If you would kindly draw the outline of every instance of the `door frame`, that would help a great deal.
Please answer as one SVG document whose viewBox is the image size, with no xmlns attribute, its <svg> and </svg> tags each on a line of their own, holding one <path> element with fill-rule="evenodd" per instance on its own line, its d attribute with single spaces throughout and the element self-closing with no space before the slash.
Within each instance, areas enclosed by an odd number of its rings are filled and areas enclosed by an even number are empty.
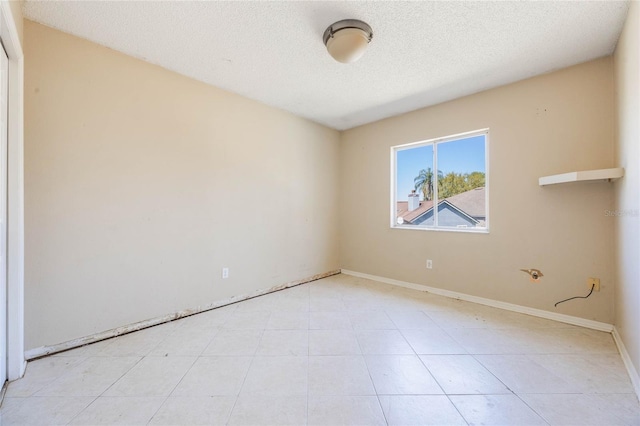
<svg viewBox="0 0 640 426">
<path fill-rule="evenodd" d="M 26 363 L 24 356 L 24 162 L 23 139 L 23 102 L 24 56 L 19 35 L 8 0 L 0 0 L 0 38 L 9 59 L 8 106 L 7 173 L 7 336 L 7 372 L 8 380 L 16 380 L 24 374 Z"/>
<path fill-rule="evenodd" d="M 4 342 L 0 346 L 0 378 L 3 382 L 8 378 L 7 369 L 7 364 L 6 342 L 8 342 L 7 309 L 7 295 L 8 291 L 7 278 L 8 274 L 6 268 L 8 264 L 7 261 L 6 245 L 7 241 L 7 212 L 6 208 L 8 183 L 7 185 L 8 123 L 8 57 L 5 52 L 4 47 L 0 46 L 0 132 L 0 172 L 2 172 L 0 178 L 0 303 L 3 303 L 0 307 L 0 342 Z"/>
</svg>

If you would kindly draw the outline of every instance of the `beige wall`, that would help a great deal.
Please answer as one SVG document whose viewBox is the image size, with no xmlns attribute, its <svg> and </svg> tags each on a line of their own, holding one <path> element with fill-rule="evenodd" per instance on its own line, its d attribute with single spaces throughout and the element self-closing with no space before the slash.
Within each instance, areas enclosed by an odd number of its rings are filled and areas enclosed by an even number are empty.
<svg viewBox="0 0 640 426">
<path fill-rule="evenodd" d="M 338 268 L 337 217 L 339 133 L 330 129 L 40 25 L 25 20 L 25 91 L 26 349 L 54 344 L 139 321 L 322 273 Z M 230 267 L 230 279 L 221 280 L 221 267 Z"/>
<path fill-rule="evenodd" d="M 543 187 L 537 185 L 540 176 L 572 171 L 613 167 L 614 110 L 613 97 L 612 58 L 605 58 L 343 132 L 341 146 L 341 188 L 340 211 L 341 265 L 346 269 L 435 287 L 609 323 L 613 321 L 613 265 L 612 244 L 613 221 L 603 211 L 613 209 L 613 186 L 609 183 L 580 183 Z M 469 131 L 489 127 L 490 131 L 490 234 L 401 230 L 389 228 L 390 146 Z M 587 277 L 600 277 L 603 290 L 587 299 L 576 300 L 554 307 L 554 303 L 564 298 L 587 294 Z M 546 275 L 541 283 L 532 285 L 520 268 L 538 268 Z M 433 270 L 425 269 L 425 259 L 433 259 Z"/>
<path fill-rule="evenodd" d="M 615 300 L 616 304 L 616 314 L 615 323 L 636 370 L 640 372 L 640 218 L 638 214 L 640 207 L 640 109 L 639 101 L 640 91 L 640 42 L 640 5 L 636 2 L 632 2 L 624 29 L 615 52 L 614 61 L 617 110 L 617 126 L 616 163 L 625 168 L 626 176 L 615 184 L 616 208 L 625 215 L 615 218 L 615 244 L 617 283 Z"/>
</svg>

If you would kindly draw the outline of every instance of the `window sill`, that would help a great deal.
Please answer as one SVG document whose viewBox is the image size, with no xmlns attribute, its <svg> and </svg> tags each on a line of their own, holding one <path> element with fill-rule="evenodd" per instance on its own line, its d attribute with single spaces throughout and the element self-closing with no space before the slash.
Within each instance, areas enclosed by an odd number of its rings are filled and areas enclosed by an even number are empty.
<svg viewBox="0 0 640 426">
<path fill-rule="evenodd" d="M 430 231 L 443 232 L 463 233 L 482 234 L 489 234 L 489 228 L 483 228 L 479 229 L 471 228 L 446 228 L 442 227 L 438 228 L 434 227 L 410 226 L 404 225 L 406 226 L 390 226 L 391 229 L 404 230 Z"/>
</svg>

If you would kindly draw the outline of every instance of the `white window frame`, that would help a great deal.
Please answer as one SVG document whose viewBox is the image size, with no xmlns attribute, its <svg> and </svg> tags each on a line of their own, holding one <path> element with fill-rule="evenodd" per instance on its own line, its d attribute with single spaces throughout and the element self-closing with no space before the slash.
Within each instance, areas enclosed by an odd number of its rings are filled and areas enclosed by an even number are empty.
<svg viewBox="0 0 640 426">
<path fill-rule="evenodd" d="M 476 233 L 488 234 L 490 229 L 489 216 L 489 175 L 490 171 L 489 164 L 489 149 L 490 145 L 489 140 L 489 128 L 484 129 L 476 130 L 452 135 L 414 142 L 393 146 L 390 149 L 390 156 L 391 160 L 390 169 L 390 225 L 391 229 L 410 230 L 433 231 Z M 438 185 L 434 184 L 434 225 L 430 226 L 422 225 L 398 225 L 396 217 L 398 196 L 397 191 L 397 152 L 401 151 L 430 145 L 434 146 L 433 163 L 433 170 L 437 177 L 437 145 L 443 143 L 471 137 L 485 135 L 485 209 L 486 215 L 484 228 L 464 228 L 440 227 L 437 225 L 438 205 Z"/>
</svg>

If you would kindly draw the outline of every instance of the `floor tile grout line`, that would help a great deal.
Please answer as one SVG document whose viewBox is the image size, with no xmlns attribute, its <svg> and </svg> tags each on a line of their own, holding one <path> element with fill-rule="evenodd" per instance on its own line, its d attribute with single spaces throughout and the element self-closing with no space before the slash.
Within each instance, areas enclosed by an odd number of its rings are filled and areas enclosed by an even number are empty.
<svg viewBox="0 0 640 426">
<path fill-rule="evenodd" d="M 71 370 L 75 368 L 80 364 L 84 362 L 88 357 L 84 356 L 72 357 L 82 359 L 76 363 L 71 365 L 64 371 L 47 382 L 41 385 L 37 390 L 33 391 L 30 395 L 26 395 L 25 398 L 30 397 L 35 397 L 35 394 L 39 392 L 48 386 L 61 377 L 66 373 Z M 4 398 L 13 398 L 10 396 L 6 395 L 8 390 L 8 386 L 10 382 L 6 382 L 6 386 L 4 388 L 4 394 L 0 400 L 4 401 Z M 25 371 L 25 376 L 27 375 L 27 371 Z M 0 410 L 2 407 L 0 404 Z"/>
<path fill-rule="evenodd" d="M 98 398 L 104 396 L 105 393 L 110 389 L 117 383 L 128 373 L 139 364 L 140 364 L 145 357 L 146 356 L 141 356 L 138 361 L 137 361 L 128 369 L 117 379 L 110 384 L 98 397 Z"/>
<path fill-rule="evenodd" d="M 230 411 L 229 418 L 227 421 L 227 425 L 229 423 L 236 407 L 241 394 L 246 382 L 246 380 L 250 372 L 256 357 L 257 352 L 260 346 L 260 343 L 264 334 L 265 329 L 262 329 L 261 332 L 260 339 L 258 340 L 258 344 L 251 357 L 251 360 L 243 378 L 242 383 L 239 388 L 233 406 Z M 269 319 L 271 316 L 271 311 L 269 311 Z M 268 323 L 268 318 L 267 321 Z M 266 328 L 266 323 L 265 326 Z"/>
<path fill-rule="evenodd" d="M 92 401 L 88 404 L 81 410 L 72 417 L 66 424 L 67 425 L 71 425 L 74 420 L 88 408 L 96 402 L 100 396 L 95 396 Z"/>
<path fill-rule="evenodd" d="M 35 395 L 40 392 L 47 387 L 54 384 L 55 383 L 62 378 L 61 377 L 66 374 L 61 374 L 61 375 L 57 377 L 50 382 L 45 385 L 40 389 L 29 396 L 31 397 L 35 397 L 39 395 Z M 66 372 L 67 374 L 79 367 L 86 362 L 87 362 L 90 357 L 85 357 L 85 359 L 81 361 L 76 365 L 71 368 Z M 25 371 L 25 375 L 26 377 L 26 373 Z"/>
<path fill-rule="evenodd" d="M 171 396 L 175 390 L 183 380 L 184 378 L 193 367 L 197 361 L 200 357 L 198 356 L 194 358 L 194 359 L 190 366 L 185 371 L 182 376 L 177 382 L 175 386 L 169 391 L 167 395 L 162 402 L 155 411 L 153 415 L 152 415 L 147 423 L 148 424 L 150 424 L 153 419 L 157 414 L 166 402 Z M 176 358 L 178 357 L 173 357 Z"/>
<path fill-rule="evenodd" d="M 97 397 L 97 398 L 101 396 L 118 381 L 132 369 L 141 361 L 144 356 L 130 356 L 132 357 L 126 356 L 128 357 L 115 357 L 118 358 L 134 358 L 139 357 L 138 361 L 137 361 L 128 369 L 123 373 L 114 381 L 101 393 Z M 77 366 L 72 369 L 73 370 L 79 367 L 90 359 L 93 358 L 111 358 L 109 357 L 87 357 L 87 359 L 82 362 Z M 62 375 L 55 380 L 47 385 L 48 386 L 53 384 L 62 378 Z M 88 397 L 93 397 L 93 395 L 88 395 Z M 31 396 L 39 396 L 35 394 Z M 48 395 L 50 396 L 57 396 L 55 395 Z M 47 395 L 42 395 L 43 397 Z"/>
<path fill-rule="evenodd" d="M 559 376 L 542 365 L 532 358 L 531 359 L 531 354 L 523 353 L 525 354 L 479 354 L 473 358 L 479 363 L 488 371 L 504 384 L 509 389 L 515 394 L 519 393 L 512 389 L 502 380 L 487 366 L 479 359 L 476 357 L 479 356 L 505 357 L 514 356 L 525 357 L 528 359 L 529 363 L 533 363 L 553 376 L 565 383 L 569 386 L 573 386 L 574 384 L 564 378 Z M 519 392 L 522 393 L 532 393 L 532 394 L 537 392 Z M 553 394 L 553 392 L 545 392 L 545 394 Z M 566 394 L 572 392 L 563 392 L 559 394 Z M 579 393 L 585 393 L 580 391 Z"/>
<path fill-rule="evenodd" d="M 466 417 L 463 414 L 458 407 L 451 399 L 449 395 L 445 394 L 445 396 L 449 402 L 460 416 L 463 421 L 469 426 L 470 424 Z"/>
<path fill-rule="evenodd" d="M 213 332 L 207 343 L 200 352 L 200 353 L 194 356 L 200 357 L 215 337 L 221 330 L 222 324 L 217 326 L 212 326 L 211 332 Z M 165 339 L 160 342 L 150 351 L 148 356 L 154 356 L 149 354 L 153 353 L 162 343 L 164 343 L 168 339 L 179 332 L 182 328 L 189 327 L 186 325 L 182 325 L 179 327 Z M 196 315 L 199 315 L 195 313 L 192 317 Z M 203 313 L 210 312 L 211 311 L 207 311 Z M 162 355 L 155 355 L 159 357 Z M 167 354 L 163 356 L 169 356 Z M 191 356 L 190 354 L 185 356 Z M 179 356 L 181 355 L 176 355 Z"/>
<path fill-rule="evenodd" d="M 424 362 L 424 361 L 421 357 L 421 355 L 416 355 L 419 361 L 427 371 L 434 381 L 438 386 L 442 392 L 443 395 L 446 395 L 446 391 L 428 367 Z"/>
<path fill-rule="evenodd" d="M 148 425 L 152 423 L 154 417 L 157 415 L 160 410 L 164 405 L 169 398 L 171 396 L 166 396 L 162 402 L 157 408 L 147 422 L 146 425 Z"/>
<path fill-rule="evenodd" d="M 86 406 L 71 419 L 67 424 L 71 424 L 74 420 L 84 412 L 91 406 L 96 403 L 100 397 L 101 397 L 116 383 L 120 380 L 137 365 L 141 362 L 144 356 L 138 359 L 131 367 L 124 372 L 114 381 L 101 393 L 97 396 L 94 399 L 91 403 Z"/>
<path fill-rule="evenodd" d="M 533 407 L 524 400 L 519 394 L 514 392 L 514 395 L 526 406 L 530 409 L 548 425 L 551 425 L 551 422 L 541 413 L 540 413 Z"/>
<path fill-rule="evenodd" d="M 468 349 L 464 346 L 452 335 L 445 329 L 443 328 L 442 330 L 445 335 L 447 336 L 458 345 L 461 349 L 465 351 L 464 355 L 470 355 L 470 353 Z"/>
<path fill-rule="evenodd" d="M 389 422 L 383 408 L 382 403 L 380 400 L 375 382 L 373 379 L 372 373 L 366 358 L 363 352 L 362 347 L 360 341 L 356 336 L 356 340 L 360 349 L 362 360 L 364 363 L 374 392 L 379 406 L 383 416 L 384 421 L 388 426 Z"/>
<path fill-rule="evenodd" d="M 151 354 L 159 345 L 165 341 L 170 337 L 177 332 L 179 327 L 177 325 L 176 328 L 162 339 L 158 341 L 158 343 L 149 351 L 147 355 Z"/>
<path fill-rule="evenodd" d="M 468 354 L 483 368 L 493 377 L 504 386 L 507 390 L 513 394 L 516 394 L 514 390 L 510 387 L 492 371 L 479 359 L 478 359 L 476 354 Z"/>
<path fill-rule="evenodd" d="M 310 361 L 310 335 L 309 331 L 311 318 L 310 319 L 311 306 L 311 302 L 310 285 L 308 288 L 309 295 L 308 296 L 308 305 L 309 313 L 307 321 L 307 359 L 306 380 L 307 384 L 306 401 L 306 409 L 305 424 L 308 425 L 309 423 L 309 391 Z"/>
</svg>

